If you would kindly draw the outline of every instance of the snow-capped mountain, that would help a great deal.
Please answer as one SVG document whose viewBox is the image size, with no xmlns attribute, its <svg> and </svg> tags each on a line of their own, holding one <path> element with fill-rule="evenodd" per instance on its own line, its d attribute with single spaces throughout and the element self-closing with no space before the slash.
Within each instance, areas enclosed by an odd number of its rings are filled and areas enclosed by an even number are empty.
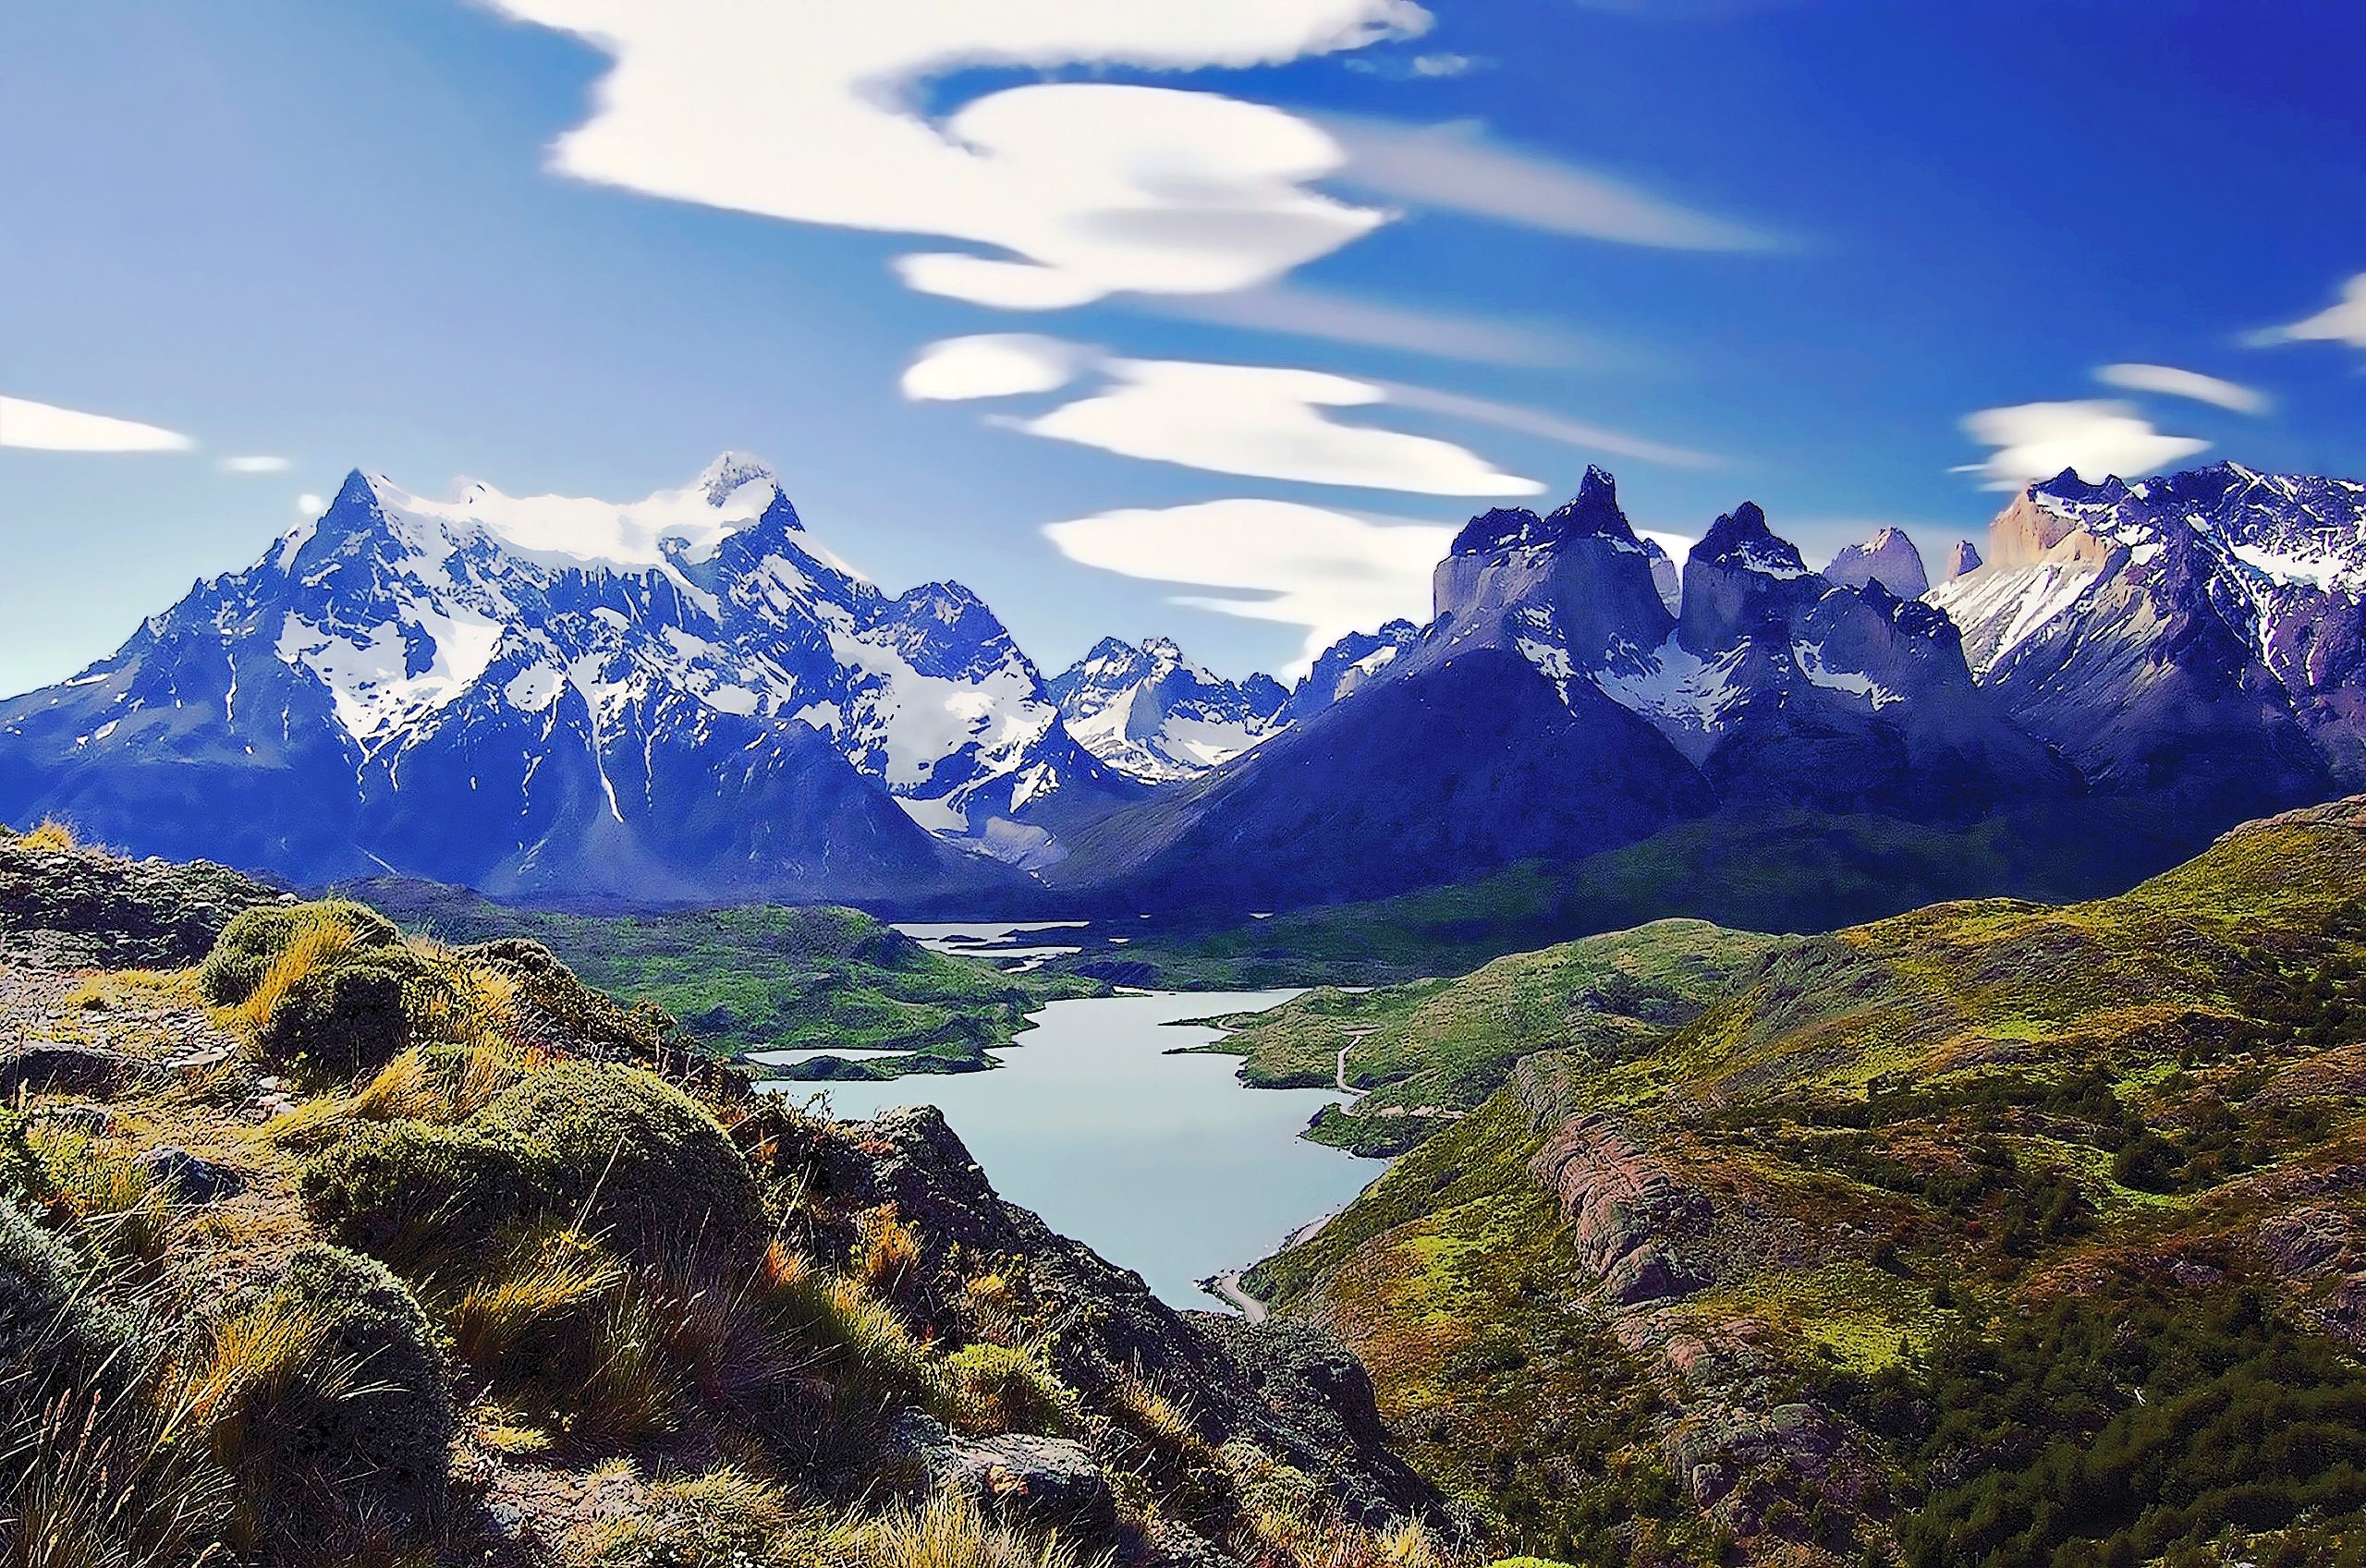
<svg viewBox="0 0 2366 1568">
<path fill-rule="evenodd" d="M 2115 478 L 2090 486 L 2071 471 L 2025 490 L 1992 523 L 1987 564 L 1933 590 L 1929 598 L 1959 624 L 1974 671 L 2031 730 L 2055 742 L 2103 788 L 2196 791 L 2246 807 L 2283 804 L 2366 784 L 2366 485 L 2340 479 L 2262 474 L 2231 462 L 2128 485 Z"/>
<path fill-rule="evenodd" d="M 1403 618 L 1387 622 L 1372 634 L 1360 631 L 1348 633 L 1314 660 L 1309 673 L 1291 692 L 1282 718 L 1288 723 L 1303 722 L 1352 694 L 1387 668 L 1396 658 L 1421 639 L 1422 628 Z"/>
<path fill-rule="evenodd" d="M 1195 776 L 1245 750 L 1282 723 L 1290 693 L 1270 675 L 1258 674 L 1236 684 L 1189 660 L 1173 639 L 1153 637 L 1137 646 L 1113 638 L 1102 640 L 1081 660 L 1047 683 L 1067 731 L 1079 744 L 1114 770 L 1148 784 Z"/>
<path fill-rule="evenodd" d="M 990 611 L 958 584 L 932 584 L 891 598 L 810 536 L 774 476 L 753 459 L 726 454 L 686 487 L 626 504 L 559 496 L 511 497 L 481 483 L 437 502 L 356 472 L 321 518 L 293 529 L 251 568 L 200 585 L 112 656 L 65 685 L 0 705 L 0 818 L 67 808 L 91 831 L 132 847 L 205 852 L 307 879 L 385 868 L 491 889 L 704 898 L 724 891 L 872 893 L 979 875 L 941 836 L 1020 861 L 1052 850 L 1043 821 L 1061 808 L 1131 791 L 1068 736 L 1039 676 Z M 217 789 L 256 797 L 229 852 L 207 841 L 225 828 Z"/>
<path fill-rule="evenodd" d="M 1873 582 L 1848 588 L 1810 570 L 1753 504 L 1720 518 L 1686 561 L 1677 612 L 1660 591 L 1656 558 L 1621 512 L 1611 475 L 1589 468 L 1577 498 L 1549 515 L 1499 508 L 1471 520 L 1434 573 L 1435 620 L 1415 639 L 1394 642 L 1353 692 L 1201 777 L 1085 830 L 1054 880 L 1136 898 L 1235 903 L 1248 906 L 1398 891 L 1528 857 L 1574 857 L 1635 841 L 1675 820 L 1735 804 L 1799 806 L 1937 821 L 1972 820 L 2011 800 L 2079 794 L 2079 777 L 1977 687 L 1946 616 Z"/>
</svg>

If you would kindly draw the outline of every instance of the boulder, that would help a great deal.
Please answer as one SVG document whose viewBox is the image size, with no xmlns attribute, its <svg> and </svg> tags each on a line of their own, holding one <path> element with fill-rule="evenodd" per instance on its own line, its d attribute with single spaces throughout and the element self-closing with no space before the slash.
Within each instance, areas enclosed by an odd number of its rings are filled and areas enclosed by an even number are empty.
<svg viewBox="0 0 2366 1568">
<path fill-rule="evenodd" d="M 50 1092 L 91 1096 L 111 1096 L 120 1092 L 136 1074 L 135 1063 L 122 1053 L 103 1048 L 47 1040 L 32 1040 L 0 1057 L 0 1098 L 14 1101 L 20 1094 Z"/>
<path fill-rule="evenodd" d="M 1011 1523 L 1092 1540 L 1106 1540 L 1113 1533 L 1117 1520 L 1111 1485 L 1088 1447 L 1071 1440 L 1017 1434 L 974 1439 L 957 1437 L 933 1419 L 909 1410 L 899 1416 L 889 1440 L 888 1454 L 921 1469 L 933 1488 L 965 1495 Z"/>
<path fill-rule="evenodd" d="M 164 1189 L 178 1202 L 193 1205 L 213 1204 L 237 1195 L 244 1187 L 244 1178 L 233 1167 L 192 1154 L 184 1149 L 171 1147 L 153 1149 L 139 1157 L 135 1162 L 152 1184 Z"/>
</svg>

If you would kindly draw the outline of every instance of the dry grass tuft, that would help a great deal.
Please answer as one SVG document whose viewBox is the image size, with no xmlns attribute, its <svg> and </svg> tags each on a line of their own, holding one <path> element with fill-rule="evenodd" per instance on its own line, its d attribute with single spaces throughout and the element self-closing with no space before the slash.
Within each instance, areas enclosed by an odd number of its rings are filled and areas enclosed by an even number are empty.
<svg viewBox="0 0 2366 1568">
<path fill-rule="evenodd" d="M 939 1493 L 919 1506 L 900 1505 L 871 1521 L 843 1526 L 835 1535 L 827 1561 L 847 1563 L 849 1568 L 1097 1568 L 1113 1561 L 1109 1555 L 1084 1556 L 1054 1537 L 1036 1538 L 989 1518 L 968 1498 Z"/>
<path fill-rule="evenodd" d="M 15 847 L 26 852 L 53 852 L 72 850 L 82 846 L 70 825 L 55 818 L 46 818 L 33 829 L 14 841 Z"/>
<path fill-rule="evenodd" d="M 921 1257 L 921 1238 L 911 1225 L 900 1218 L 894 1203 L 889 1203 L 864 1211 L 857 1218 L 858 1234 L 855 1252 L 855 1272 L 870 1289 L 892 1292 Z"/>
<path fill-rule="evenodd" d="M 226 1010 L 226 1021 L 251 1039 L 260 1038 L 281 1004 L 294 990 L 315 974 L 350 957 L 360 948 L 356 928 L 332 912 L 307 908 L 285 945 L 252 992 L 241 1003 Z"/>
</svg>

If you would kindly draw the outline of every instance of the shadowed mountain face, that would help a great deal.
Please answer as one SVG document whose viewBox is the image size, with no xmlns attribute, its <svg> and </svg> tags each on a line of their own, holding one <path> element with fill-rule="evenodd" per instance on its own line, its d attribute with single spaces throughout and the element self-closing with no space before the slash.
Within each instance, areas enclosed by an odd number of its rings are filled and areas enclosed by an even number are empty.
<svg viewBox="0 0 2366 1568">
<path fill-rule="evenodd" d="M 1987 564 L 1934 590 L 1930 600 L 1957 622 L 1978 675 L 2026 728 L 2058 745 L 2101 789 L 2169 791 L 2192 798 L 2198 810 L 2227 816 L 2319 797 L 2366 780 L 2366 485 L 2329 479 L 2267 475 L 2225 464 L 2131 485 L 2115 480 L 2090 486 L 2069 473 L 2029 489 L 1993 523 Z"/>
<path fill-rule="evenodd" d="M 1945 822 L 1970 821 L 2005 805 L 2080 794 L 2080 778 L 1977 687 L 1946 616 L 1871 581 L 1851 589 L 1811 571 L 1751 504 L 1717 521 L 1686 562 L 1677 610 L 1662 594 L 1659 556 L 1628 526 L 1609 475 L 1591 469 L 1577 498 L 1549 515 L 1503 508 L 1472 519 L 1435 573 L 1436 620 L 1345 699 L 1189 786 L 1117 813 L 1077 840 L 1054 881 L 1152 906 L 1161 900 L 1250 907 L 1382 894 L 1531 857 L 1579 858 L 1722 807 L 1781 806 Z"/>
</svg>

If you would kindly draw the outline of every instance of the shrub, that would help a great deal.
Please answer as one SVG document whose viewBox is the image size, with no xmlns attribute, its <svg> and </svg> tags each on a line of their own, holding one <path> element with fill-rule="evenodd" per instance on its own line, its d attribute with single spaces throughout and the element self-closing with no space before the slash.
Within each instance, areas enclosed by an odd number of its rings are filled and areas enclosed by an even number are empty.
<svg viewBox="0 0 2366 1568">
<path fill-rule="evenodd" d="M 412 1009 L 422 1004 L 421 993 L 445 989 L 445 976 L 432 962 L 402 947 L 358 952 L 333 962 L 320 963 L 290 979 L 258 1028 L 257 1041 L 270 1060 L 301 1069 L 310 1076 L 341 1080 L 380 1068 L 410 1044 Z M 257 997 L 271 991 L 271 976 Z"/>
<path fill-rule="evenodd" d="M 530 939 L 509 937 L 459 949 L 455 957 L 505 979 L 512 989 L 513 1004 L 522 1004 L 534 1016 L 529 1034 L 555 1034 L 579 1042 L 614 1048 L 641 1058 L 657 1057 L 676 1033 L 676 1023 L 660 1008 L 648 1003 L 627 1007 L 604 992 L 585 984 L 546 945 Z"/>
<path fill-rule="evenodd" d="M 1063 1436 L 1072 1428 L 1079 1416 L 1075 1397 L 1058 1382 L 1043 1355 L 990 1343 L 964 1346 L 945 1359 L 945 1373 L 956 1411 L 956 1427 L 973 1435 L 1020 1432 L 1044 1436 Z"/>
<path fill-rule="evenodd" d="M 198 985 L 207 1000 L 219 1006 L 238 1006 L 249 1002 L 277 962 L 301 937 L 313 947 L 340 946 L 345 951 L 381 951 L 401 947 L 401 932 L 392 922 L 363 906 L 348 901 L 331 900 L 293 906 L 266 906 L 245 909 L 229 923 L 198 972 Z"/>
<path fill-rule="evenodd" d="M 921 1246 L 917 1231 L 900 1218 L 893 1202 L 864 1210 L 858 1217 L 854 1260 L 856 1272 L 868 1288 L 891 1292 L 921 1257 Z"/>
<path fill-rule="evenodd" d="M 453 1411 L 444 1369 L 429 1324 L 408 1291 L 382 1265 L 341 1248 L 315 1243 L 292 1255 L 277 1280 L 231 1306 L 181 1370 L 175 1407 L 180 1424 L 198 1431 L 238 1483 L 240 1534 L 283 1561 L 310 1561 L 324 1541 L 365 1523 L 417 1529 L 439 1516 L 446 1499 Z"/>
<path fill-rule="evenodd" d="M 79 840 L 69 824 L 54 818 L 45 819 L 30 832 L 19 835 L 11 834 L 12 846 L 24 852 L 47 852 L 69 850 L 79 847 Z"/>
<path fill-rule="evenodd" d="M 68 1245 L 13 1202 L 0 1199 L 0 1420 L 15 1424 L 28 1418 L 54 1386 L 94 1380 L 116 1380 L 114 1366 L 130 1338 L 129 1322 L 99 1304 L 91 1294 L 84 1262 Z"/>
<path fill-rule="evenodd" d="M 555 1065 L 500 1095 L 476 1119 L 486 1130 L 536 1139 L 553 1153 L 556 1200 L 583 1214 L 592 1228 L 610 1234 L 619 1249 L 635 1256 L 674 1261 L 688 1252 L 751 1267 L 761 1250 L 765 1228 L 749 1166 L 727 1135 L 698 1103 L 645 1070 L 569 1061 Z"/>
<path fill-rule="evenodd" d="M 448 1127 L 416 1122 L 360 1125 L 305 1163 L 299 1183 L 307 1209 L 318 1224 L 343 1244 L 415 1274 L 433 1272 L 457 1260 L 475 1261 L 506 1233 L 517 1232 L 549 1210 L 560 1180 L 555 1161 L 544 1145 L 506 1128 L 470 1123 Z"/>
</svg>

